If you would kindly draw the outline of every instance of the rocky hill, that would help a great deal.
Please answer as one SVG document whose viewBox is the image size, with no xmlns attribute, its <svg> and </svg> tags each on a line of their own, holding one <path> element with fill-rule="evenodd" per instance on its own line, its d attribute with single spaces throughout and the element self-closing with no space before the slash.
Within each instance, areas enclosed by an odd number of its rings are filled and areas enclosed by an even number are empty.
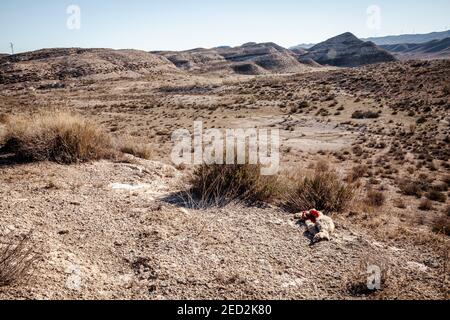
<svg viewBox="0 0 450 320">
<path fill-rule="evenodd" d="M 163 51 L 151 52 L 155 54 L 162 56 L 166 58 L 174 64 L 177 68 L 188 71 L 222 69 L 228 62 L 219 54 L 217 49 L 208 49 L 198 48 L 190 50 L 177 52 L 178 51 Z"/>
<path fill-rule="evenodd" d="M 69 48 L 67 49 L 46 49 L 14 55 L 5 56 L 0 58 L 0 84 L 16 83 L 28 81 L 32 82 L 46 80 L 62 80 L 74 78 L 99 77 L 117 77 L 124 76 L 133 77 L 146 74 L 157 74 L 165 72 L 177 71 L 177 68 L 169 61 L 163 57 L 151 54 L 143 51 L 133 50 L 91 49 Z"/>
<path fill-rule="evenodd" d="M 382 46 L 382 48 L 390 52 L 396 56 L 401 59 L 437 59 L 450 58 L 450 37 L 440 40 L 434 40 L 429 42 L 418 44 L 413 43 L 409 43 L 389 45 Z"/>
<path fill-rule="evenodd" d="M 297 60 L 295 53 L 274 43 L 249 43 L 236 47 L 219 47 L 211 49 L 196 49 L 180 52 L 152 52 L 161 55 L 173 62 L 179 68 L 184 70 L 205 72 L 218 71 L 222 71 L 243 74 L 291 73 L 304 71 L 309 68 Z"/>
<path fill-rule="evenodd" d="M 369 42 L 365 42 L 359 39 L 351 33 L 345 33 L 338 36 L 334 37 L 312 47 L 306 54 L 298 55 L 299 61 L 310 59 L 322 65 L 329 65 L 341 67 L 355 67 L 368 64 L 395 61 L 395 57 L 386 51 L 378 47 L 373 43 Z"/>
</svg>

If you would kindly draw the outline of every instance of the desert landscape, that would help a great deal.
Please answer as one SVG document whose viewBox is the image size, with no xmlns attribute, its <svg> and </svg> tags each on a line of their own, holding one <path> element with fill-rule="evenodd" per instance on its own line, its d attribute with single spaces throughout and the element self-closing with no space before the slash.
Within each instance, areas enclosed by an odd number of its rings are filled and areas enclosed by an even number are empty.
<svg viewBox="0 0 450 320">
<path fill-rule="evenodd" d="M 0 57 L 0 299 L 288 299 L 416 299 L 447 300 L 449 292 L 450 164 L 450 38 L 422 39 L 422 43 L 377 43 L 361 40 L 348 32 L 307 48 L 285 48 L 273 43 L 248 43 L 241 46 L 183 51 L 152 51 L 72 48 L 39 50 Z M 280 169 L 276 176 L 260 176 L 252 165 L 176 165 L 171 161 L 172 133 L 181 127 L 192 131 L 194 121 L 202 121 L 205 129 L 264 128 L 281 130 Z M 329 241 L 315 242 L 298 213 L 315 208 L 333 219 L 336 228 Z M 371 291 L 366 284 L 370 265 L 380 269 L 382 287 Z"/>
</svg>

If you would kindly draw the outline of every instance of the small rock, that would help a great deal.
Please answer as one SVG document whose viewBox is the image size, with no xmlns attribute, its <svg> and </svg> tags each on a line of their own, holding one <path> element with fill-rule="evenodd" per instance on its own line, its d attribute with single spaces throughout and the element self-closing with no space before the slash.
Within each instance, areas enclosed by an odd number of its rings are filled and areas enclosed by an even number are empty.
<svg viewBox="0 0 450 320">
<path fill-rule="evenodd" d="M 422 272 L 426 272 L 428 271 L 428 267 L 425 265 L 417 262 L 411 261 L 409 262 L 407 262 L 407 264 L 408 268 L 416 270 Z"/>
</svg>

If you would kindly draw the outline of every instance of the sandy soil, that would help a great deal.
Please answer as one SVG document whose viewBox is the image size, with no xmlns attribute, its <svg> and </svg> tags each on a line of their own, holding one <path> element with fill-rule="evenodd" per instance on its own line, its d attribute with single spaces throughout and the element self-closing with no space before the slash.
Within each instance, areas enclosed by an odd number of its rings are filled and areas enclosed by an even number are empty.
<svg viewBox="0 0 450 320">
<path fill-rule="evenodd" d="M 10 114 L 31 113 L 50 108 L 68 109 L 98 122 L 114 135 L 132 137 L 141 143 L 149 143 L 154 149 L 153 162 L 129 158 L 128 163 L 99 162 L 69 166 L 48 163 L 14 164 L 0 158 L 0 236 L 18 235 L 32 230 L 36 248 L 43 258 L 30 283 L 0 289 L 0 298 L 74 299 L 264 298 L 279 299 L 383 298 L 448 299 L 448 236 L 433 232 L 436 219 L 443 218 L 448 223 L 449 194 L 447 186 L 445 202 L 432 201 L 432 209 L 425 211 L 419 208 L 423 199 L 405 195 L 400 190 L 400 181 L 405 178 L 442 186 L 450 175 L 449 123 L 450 85 L 448 81 L 449 60 L 430 62 L 400 62 L 353 69 L 319 69 L 307 73 L 253 76 L 240 76 L 224 74 L 191 74 L 184 72 L 126 76 L 126 74 L 102 75 L 42 82 L 26 81 L 0 86 L 0 120 Z M 263 208 L 232 206 L 226 208 L 195 211 L 175 205 L 169 201 L 191 168 L 179 171 L 170 166 L 171 133 L 180 127 L 192 130 L 193 120 L 203 120 L 205 128 L 223 128 L 267 127 L 280 129 L 282 137 L 282 170 L 307 170 L 319 160 L 327 161 L 345 180 L 358 165 L 367 169 L 356 182 L 359 192 L 352 209 L 334 218 L 339 227 L 332 241 L 311 246 L 304 228 L 292 216 L 274 207 Z M 388 266 L 390 275 L 386 290 L 375 295 L 351 294 L 346 286 L 366 272 L 368 261 Z M 368 206 L 365 202 L 368 190 L 383 192 L 385 203 L 379 207 Z M 375 119 L 356 119 L 352 117 L 355 111 L 369 111 L 380 114 Z M 64 88 L 41 87 L 55 82 L 63 82 Z"/>
<path fill-rule="evenodd" d="M 1 167 L 1 187 L 0 222 L 2 234 L 12 233 L 19 234 L 32 230 L 36 248 L 42 255 L 42 260 L 27 286 L 21 285 L 0 291 L 0 298 L 53 299 L 343 299 L 365 298 L 349 294 L 346 287 L 362 263 L 368 259 L 388 262 L 393 278 L 386 290 L 391 298 L 443 298 L 445 293 L 442 286 L 442 257 L 432 248 L 421 246 L 419 251 L 408 244 L 376 241 L 362 229 L 342 218 L 336 217 L 338 227 L 332 241 L 313 245 L 303 226 L 292 216 L 273 207 L 259 208 L 234 205 L 221 209 L 193 210 L 170 203 L 181 175 L 176 169 L 155 162 L 133 159 L 132 163 L 101 162 L 67 167 L 46 163 Z"/>
</svg>

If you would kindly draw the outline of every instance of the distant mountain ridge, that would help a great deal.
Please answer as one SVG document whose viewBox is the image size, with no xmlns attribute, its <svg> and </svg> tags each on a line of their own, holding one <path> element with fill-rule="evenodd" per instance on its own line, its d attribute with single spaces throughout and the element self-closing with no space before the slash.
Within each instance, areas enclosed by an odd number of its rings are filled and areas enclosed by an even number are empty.
<svg viewBox="0 0 450 320">
<path fill-rule="evenodd" d="M 411 34 L 397 35 L 381 37 L 375 37 L 363 39 L 361 40 L 365 41 L 370 41 L 378 45 L 388 45 L 405 43 L 414 44 L 425 43 L 434 40 L 441 40 L 450 37 L 450 30 L 446 31 L 440 32 L 434 32 L 426 34 Z"/>
<path fill-rule="evenodd" d="M 441 40 L 450 37 L 450 29 L 449 31 L 426 33 L 428 34 L 410 34 L 394 35 L 378 37 L 360 38 L 363 41 L 369 41 L 374 43 L 379 46 L 384 45 L 388 45 L 406 43 L 423 43 L 428 42 L 434 40 Z M 308 49 L 312 48 L 315 44 L 300 44 L 289 48 L 292 50 L 299 49 Z"/>
<path fill-rule="evenodd" d="M 33 81 L 58 81 L 77 78 L 89 79 L 131 77 L 137 77 L 160 74 L 184 72 L 234 74 L 253 75 L 301 73 L 325 66 L 342 67 L 356 67 L 369 64 L 390 62 L 399 59 L 437 59 L 450 57 L 450 37 L 421 44 L 407 43 L 379 46 L 372 42 L 359 40 L 353 33 L 348 32 L 329 39 L 308 49 L 298 48 L 290 50 L 271 42 L 263 43 L 249 42 L 237 47 L 222 46 L 209 49 L 199 48 L 183 51 L 160 51 L 148 52 L 135 50 L 90 49 L 78 48 L 63 48 L 45 49 L 13 55 L 0 54 L 0 84 L 9 84 Z"/>
<path fill-rule="evenodd" d="M 305 49 L 309 49 L 316 45 L 317 44 L 311 43 L 307 44 L 300 44 L 289 48 L 290 50 Z"/>
<path fill-rule="evenodd" d="M 450 37 L 440 40 L 433 40 L 429 42 L 416 44 L 414 43 L 408 43 L 380 46 L 384 49 L 392 53 L 401 59 L 437 59 L 450 58 Z"/>
</svg>

